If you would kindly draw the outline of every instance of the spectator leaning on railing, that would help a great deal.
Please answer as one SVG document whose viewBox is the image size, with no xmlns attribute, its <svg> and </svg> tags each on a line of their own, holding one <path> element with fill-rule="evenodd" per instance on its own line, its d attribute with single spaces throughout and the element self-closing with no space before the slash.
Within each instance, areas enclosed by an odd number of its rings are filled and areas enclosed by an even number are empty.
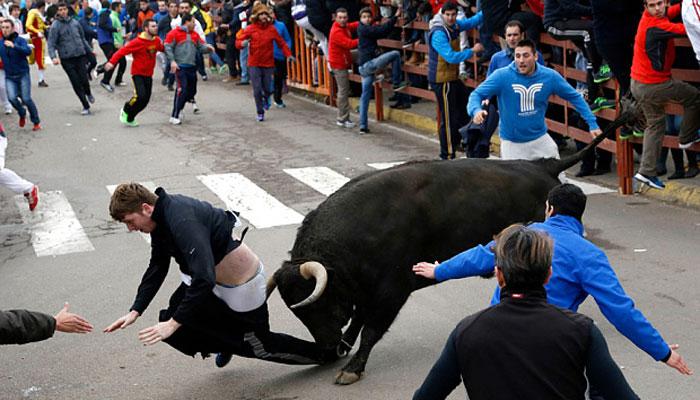
<svg viewBox="0 0 700 400">
<path fill-rule="evenodd" d="M 679 136 L 679 148 L 686 149 L 700 141 L 700 137 L 697 132 L 700 127 L 700 91 L 689 84 L 672 78 L 671 70 L 675 57 L 674 37 L 682 37 L 686 32 L 682 23 L 672 23 L 668 18 L 674 18 L 680 14 L 680 3 L 667 9 L 665 0 L 645 0 L 645 9 L 635 37 L 634 53 L 631 76 L 631 91 L 639 103 L 646 118 L 647 124 L 644 134 L 643 153 L 641 159 L 639 171 L 633 178 L 648 185 L 653 188 L 662 189 L 666 186 L 657 176 L 656 165 L 665 132 L 665 105 L 669 103 L 681 103 L 685 109 Z"/>
<path fill-rule="evenodd" d="M 457 19 L 457 7 L 455 3 L 448 2 L 443 5 L 441 12 L 435 15 L 430 22 L 428 79 L 431 87 L 435 94 L 438 105 L 440 122 L 439 126 L 440 154 L 440 159 L 455 159 L 456 146 L 462 139 L 458 129 L 467 124 L 468 117 L 464 111 L 466 107 L 467 90 L 463 82 L 459 80 L 459 64 L 471 58 L 474 52 L 482 52 L 483 46 L 479 43 L 472 48 L 460 51 L 460 39 L 459 35 L 461 31 L 473 29 L 482 23 L 483 17 L 481 11 L 471 18 Z"/>
</svg>

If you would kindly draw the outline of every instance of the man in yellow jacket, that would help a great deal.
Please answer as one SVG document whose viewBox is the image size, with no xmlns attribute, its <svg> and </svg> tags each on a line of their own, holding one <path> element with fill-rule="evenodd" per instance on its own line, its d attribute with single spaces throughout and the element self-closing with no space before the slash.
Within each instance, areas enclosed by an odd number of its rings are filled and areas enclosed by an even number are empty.
<svg viewBox="0 0 700 400">
<path fill-rule="evenodd" d="M 44 63 L 45 51 L 44 38 L 46 29 L 45 18 L 45 0 L 39 0 L 34 4 L 34 8 L 28 11 L 25 28 L 30 37 L 31 42 L 34 47 L 33 53 L 30 57 L 30 63 L 32 64 L 36 63 L 38 70 L 38 76 L 39 78 L 38 87 L 48 87 L 48 85 L 45 81 L 44 72 L 45 67 Z"/>
</svg>

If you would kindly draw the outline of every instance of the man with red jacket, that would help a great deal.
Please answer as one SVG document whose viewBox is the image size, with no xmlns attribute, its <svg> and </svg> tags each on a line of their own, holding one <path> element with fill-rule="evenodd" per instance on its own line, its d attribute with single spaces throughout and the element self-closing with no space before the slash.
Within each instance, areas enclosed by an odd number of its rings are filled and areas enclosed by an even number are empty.
<svg viewBox="0 0 700 400">
<path fill-rule="evenodd" d="M 143 32 L 135 39 L 117 51 L 104 66 L 106 71 L 112 70 L 122 57 L 132 53 L 133 59 L 131 69 L 132 79 L 134 87 L 134 93 L 130 100 L 125 103 L 120 115 L 120 121 L 124 124 L 132 127 L 139 126 L 135 119 L 136 115 L 142 111 L 147 105 L 150 99 L 152 88 L 152 77 L 156 62 L 156 54 L 165 50 L 163 44 L 158 36 L 158 24 L 152 19 L 146 19 L 143 23 Z"/>
<path fill-rule="evenodd" d="M 348 99 L 350 89 L 349 78 L 349 71 L 352 67 L 352 60 L 351 49 L 357 48 L 358 44 L 358 38 L 353 39 L 352 36 L 357 30 L 359 22 L 348 23 L 348 14 L 346 9 L 342 8 L 337 8 L 335 16 L 335 21 L 330 31 L 328 60 L 338 88 L 337 99 L 338 114 L 336 123 L 339 127 L 352 128 L 356 125 L 350 119 L 350 109 Z"/>
<path fill-rule="evenodd" d="M 273 42 L 280 48 L 287 59 L 293 58 L 291 52 L 287 44 L 278 33 L 273 23 L 270 10 L 266 5 L 259 3 L 254 6 L 250 19 L 251 24 L 237 33 L 236 42 L 236 48 L 241 49 L 248 46 L 248 57 L 247 61 L 249 77 L 252 84 L 257 114 L 257 121 L 261 123 L 264 119 L 264 112 L 270 108 L 269 98 L 271 94 L 271 84 L 275 66 Z"/>
<path fill-rule="evenodd" d="M 685 109 L 679 136 L 679 148 L 688 149 L 695 143 L 700 142 L 700 137 L 697 132 L 700 127 L 700 91 L 687 83 L 672 79 L 671 70 L 675 57 L 674 37 L 681 37 L 687 33 L 683 23 L 673 23 L 669 21 L 681 14 L 681 5 L 677 4 L 667 9 L 666 0 L 645 0 L 645 9 L 638 27 L 635 39 L 633 62 L 631 72 L 631 91 L 639 103 L 648 123 L 644 133 L 643 151 L 639 172 L 633 177 L 637 180 L 657 189 L 663 189 L 666 185 L 657 177 L 656 166 L 665 130 L 665 105 L 669 103 L 681 103 Z"/>
</svg>

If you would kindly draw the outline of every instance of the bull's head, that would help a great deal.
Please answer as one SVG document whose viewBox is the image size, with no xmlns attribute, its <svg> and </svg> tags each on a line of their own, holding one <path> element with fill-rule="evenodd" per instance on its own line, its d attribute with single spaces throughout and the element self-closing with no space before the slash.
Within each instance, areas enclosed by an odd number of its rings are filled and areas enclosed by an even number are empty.
<svg viewBox="0 0 700 400">
<path fill-rule="evenodd" d="M 277 287 L 284 302 L 308 329 L 318 345 L 325 349 L 335 348 L 341 339 L 342 329 L 350 318 L 350 313 L 344 305 L 335 297 L 332 282 L 332 278 L 324 266 L 317 262 L 306 262 L 298 266 L 289 262 L 284 262 L 283 266 L 268 280 L 268 297 Z"/>
</svg>

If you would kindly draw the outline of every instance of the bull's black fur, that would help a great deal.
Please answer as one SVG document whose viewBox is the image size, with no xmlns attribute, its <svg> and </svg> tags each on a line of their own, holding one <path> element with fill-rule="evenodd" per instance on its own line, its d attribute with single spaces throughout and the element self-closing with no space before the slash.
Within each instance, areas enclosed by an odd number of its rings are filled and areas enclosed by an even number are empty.
<svg viewBox="0 0 700 400">
<path fill-rule="evenodd" d="M 314 288 L 314 280 L 305 281 L 299 273 L 299 265 L 306 261 L 316 261 L 324 265 L 329 274 L 328 285 L 322 296 L 313 304 L 292 310 L 307 327 L 318 344 L 326 348 L 350 349 L 361 331 L 361 347 L 342 371 L 355 375 L 353 379 L 340 383 L 351 383 L 363 372 L 371 349 L 388 329 L 412 291 L 431 285 L 436 282 L 414 275 L 411 266 L 420 261 L 444 260 L 463 250 L 489 241 L 493 235 L 512 223 L 542 220 L 544 216 L 544 204 L 548 191 L 558 184 L 558 174 L 578 162 L 605 138 L 604 133 L 583 150 L 562 160 L 546 159 L 531 161 L 516 160 L 498 161 L 479 159 L 412 162 L 385 170 L 370 172 L 353 179 L 332 195 L 306 216 L 298 231 L 290 258 L 274 275 L 282 297 L 287 305 L 295 304 L 308 296 Z M 607 135 L 624 122 L 622 118 L 605 129 Z M 343 336 L 341 330 L 352 317 L 352 323 Z"/>
</svg>

